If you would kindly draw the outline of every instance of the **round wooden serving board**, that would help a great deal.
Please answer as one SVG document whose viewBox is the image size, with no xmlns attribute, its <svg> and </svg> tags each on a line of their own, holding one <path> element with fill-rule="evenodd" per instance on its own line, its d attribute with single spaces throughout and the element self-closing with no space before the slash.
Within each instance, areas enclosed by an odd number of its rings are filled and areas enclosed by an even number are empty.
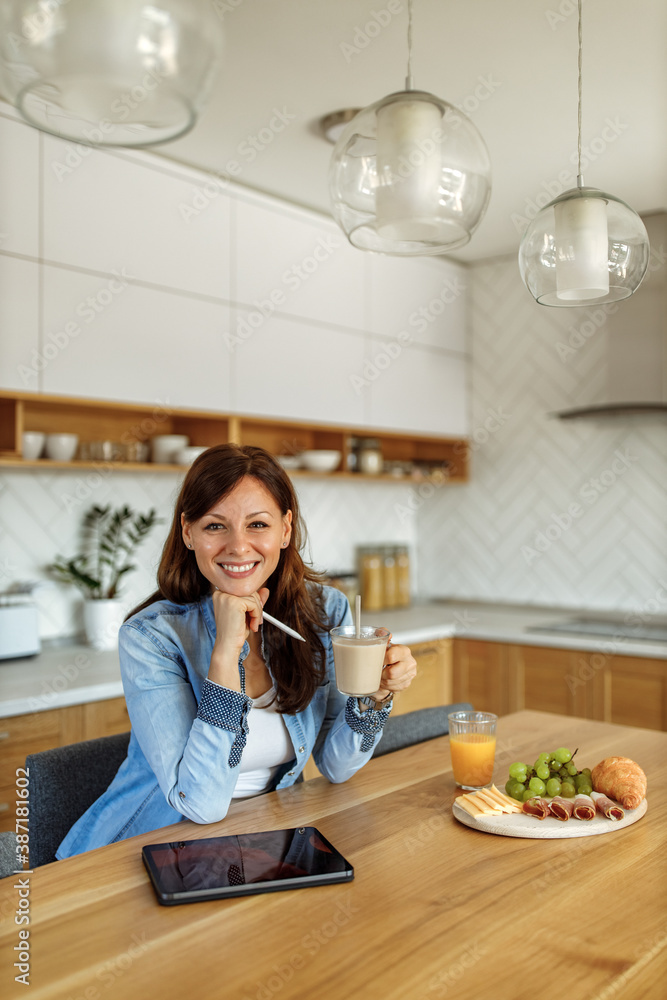
<svg viewBox="0 0 667 1000">
<path fill-rule="evenodd" d="M 584 821 L 571 818 L 565 823 L 552 817 L 541 820 L 523 813 L 482 816 L 474 818 L 454 802 L 452 807 L 454 817 L 463 824 L 479 831 L 503 836 L 536 839 L 563 839 L 606 834 L 621 830 L 635 823 L 643 817 L 647 810 L 647 800 L 645 799 L 635 810 L 626 810 L 624 818 L 619 821 L 610 820 L 598 813 L 593 820 Z"/>
</svg>

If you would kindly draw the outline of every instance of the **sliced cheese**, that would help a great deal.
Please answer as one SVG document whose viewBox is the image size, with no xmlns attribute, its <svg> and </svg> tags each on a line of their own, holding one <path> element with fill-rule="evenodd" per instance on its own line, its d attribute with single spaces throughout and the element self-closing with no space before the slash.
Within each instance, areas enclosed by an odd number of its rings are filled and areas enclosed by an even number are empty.
<svg viewBox="0 0 667 1000">
<path fill-rule="evenodd" d="M 489 788 L 484 788 L 477 791 L 465 794 L 456 798 L 456 803 L 470 815 L 476 818 L 487 815 L 498 815 L 522 812 L 522 806 L 518 802 L 497 789 L 494 784 Z"/>
</svg>

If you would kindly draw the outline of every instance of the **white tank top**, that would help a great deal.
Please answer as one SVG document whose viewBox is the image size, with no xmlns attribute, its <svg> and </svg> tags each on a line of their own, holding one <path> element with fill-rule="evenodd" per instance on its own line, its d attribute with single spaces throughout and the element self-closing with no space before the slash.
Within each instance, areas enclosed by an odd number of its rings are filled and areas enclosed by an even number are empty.
<svg viewBox="0 0 667 1000">
<path fill-rule="evenodd" d="M 295 755 L 293 745 L 282 716 L 277 710 L 277 703 L 269 704 L 275 695 L 275 686 L 257 698 L 252 700 L 252 705 L 247 718 L 249 730 L 240 765 L 240 771 L 232 798 L 236 799 L 254 796 L 265 792 L 270 785 L 280 765 L 294 759 Z"/>
</svg>

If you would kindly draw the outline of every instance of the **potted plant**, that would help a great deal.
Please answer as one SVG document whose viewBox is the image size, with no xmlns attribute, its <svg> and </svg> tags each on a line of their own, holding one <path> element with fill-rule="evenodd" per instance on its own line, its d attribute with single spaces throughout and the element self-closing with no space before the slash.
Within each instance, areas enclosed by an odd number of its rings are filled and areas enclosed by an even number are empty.
<svg viewBox="0 0 667 1000">
<path fill-rule="evenodd" d="M 95 505 L 85 513 L 83 523 L 84 551 L 68 560 L 59 555 L 49 569 L 63 582 L 74 584 L 84 595 L 84 625 L 88 642 L 97 649 L 110 649 L 116 647 L 118 631 L 122 620 L 123 608 L 118 598 L 121 585 L 126 575 L 137 567 L 131 561 L 137 549 L 160 519 L 153 508 L 146 515 L 137 513 L 127 506 L 114 509 L 109 505 L 102 507 Z"/>
</svg>

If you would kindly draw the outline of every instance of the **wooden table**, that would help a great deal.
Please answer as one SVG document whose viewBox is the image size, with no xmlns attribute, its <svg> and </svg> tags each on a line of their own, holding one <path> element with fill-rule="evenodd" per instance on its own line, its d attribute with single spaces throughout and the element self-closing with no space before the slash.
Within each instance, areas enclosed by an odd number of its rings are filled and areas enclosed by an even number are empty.
<svg viewBox="0 0 667 1000">
<path fill-rule="evenodd" d="M 470 829 L 454 821 L 450 807 L 455 796 L 447 737 L 378 758 L 346 784 L 334 786 L 321 777 L 278 793 L 235 803 L 223 823 L 206 826 L 180 824 L 35 870 L 29 877 L 30 989 L 13 982 L 19 926 L 12 922 L 20 894 L 12 877 L 2 881 L 1 994 L 63 1000 L 145 1000 L 150 997 L 207 1000 L 349 1000 L 435 1000 L 444 996 L 465 1000 L 664 1000 L 667 965 L 667 734 L 536 712 L 521 712 L 499 719 L 495 779 L 500 785 L 512 759 L 533 760 L 541 750 L 563 745 L 579 748 L 580 767 L 616 753 L 636 759 L 647 771 L 649 810 L 635 826 L 603 836 L 544 841 L 494 836 Z M 173 907 L 159 907 L 140 858 L 141 844 L 278 828 L 313 823 L 354 863 L 354 883 Z"/>
</svg>

